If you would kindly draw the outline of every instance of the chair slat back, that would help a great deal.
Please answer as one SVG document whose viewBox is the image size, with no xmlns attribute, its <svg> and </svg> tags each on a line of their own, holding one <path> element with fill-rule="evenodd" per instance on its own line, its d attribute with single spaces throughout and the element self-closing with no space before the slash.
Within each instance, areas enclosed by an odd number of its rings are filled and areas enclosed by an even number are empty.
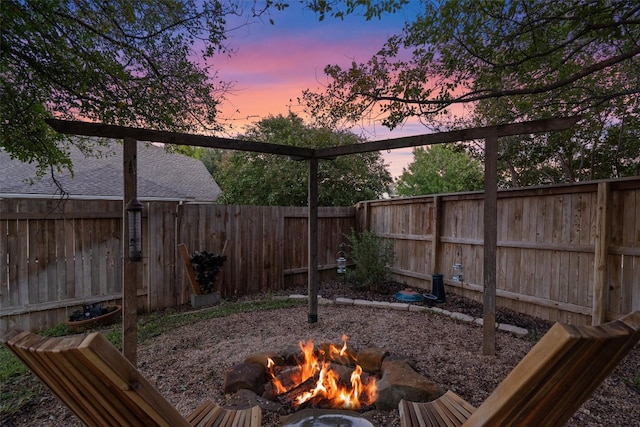
<svg viewBox="0 0 640 427">
<path fill-rule="evenodd" d="M 160 426 L 173 427 L 190 426 L 189 422 L 170 404 L 104 336 L 98 333 L 93 333 L 87 336 L 78 336 L 55 338 L 44 338 L 25 331 L 14 331 L 1 339 L 86 425 L 100 427 L 122 426 L 141 427 Z"/>
<path fill-rule="evenodd" d="M 620 361 L 640 339 L 640 310 L 621 319 L 598 326 L 574 326 L 556 323 L 511 372 L 463 425 L 468 426 L 560 426 L 565 423 L 603 380 L 610 374 Z"/>
</svg>

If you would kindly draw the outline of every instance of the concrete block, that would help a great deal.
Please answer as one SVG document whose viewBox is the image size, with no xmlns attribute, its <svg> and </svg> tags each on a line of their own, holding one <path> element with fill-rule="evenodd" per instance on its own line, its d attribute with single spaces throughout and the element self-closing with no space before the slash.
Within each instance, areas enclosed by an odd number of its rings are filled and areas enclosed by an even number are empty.
<svg viewBox="0 0 640 427">
<path fill-rule="evenodd" d="M 512 333 L 516 335 L 523 336 L 525 336 L 529 333 L 527 329 L 507 324 L 499 324 L 498 327 L 499 330 Z"/>
<path fill-rule="evenodd" d="M 449 311 L 441 308 L 435 307 L 433 307 L 429 309 L 429 310 L 435 313 L 447 316 L 450 316 L 452 313 Z"/>
<path fill-rule="evenodd" d="M 395 302 L 393 303 L 389 303 L 389 308 L 396 310 L 404 311 L 408 311 L 410 305 L 406 303 L 399 303 Z"/>
<path fill-rule="evenodd" d="M 206 306 L 215 304 L 220 301 L 220 292 L 213 292 L 206 294 L 191 294 L 191 304 L 193 308 L 200 308 Z"/>
<path fill-rule="evenodd" d="M 474 318 L 471 316 L 467 315 L 463 313 L 453 312 L 455 313 L 451 313 L 450 317 L 453 319 L 461 321 L 467 323 L 473 322 Z"/>
</svg>

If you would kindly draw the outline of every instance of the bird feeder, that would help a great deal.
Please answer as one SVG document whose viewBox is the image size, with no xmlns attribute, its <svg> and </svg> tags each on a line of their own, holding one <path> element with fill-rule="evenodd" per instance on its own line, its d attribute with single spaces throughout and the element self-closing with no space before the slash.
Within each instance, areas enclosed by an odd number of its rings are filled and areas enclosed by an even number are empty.
<svg viewBox="0 0 640 427">
<path fill-rule="evenodd" d="M 128 256 L 130 261 L 140 261 L 142 258 L 142 229 L 141 224 L 143 205 L 135 198 L 128 202 L 126 206 L 129 237 L 129 245 L 128 243 L 129 251 Z"/>
<path fill-rule="evenodd" d="M 464 279 L 464 268 L 462 264 L 460 263 L 456 263 L 454 264 L 453 265 L 452 274 L 452 278 L 455 282 L 456 281 L 462 282 Z"/>
<path fill-rule="evenodd" d="M 341 249 L 343 248 L 345 244 L 344 243 L 340 243 L 340 249 L 337 253 L 336 266 L 337 264 L 337 273 L 340 274 L 345 274 L 346 272 L 346 263 L 347 261 L 345 252 Z"/>
</svg>

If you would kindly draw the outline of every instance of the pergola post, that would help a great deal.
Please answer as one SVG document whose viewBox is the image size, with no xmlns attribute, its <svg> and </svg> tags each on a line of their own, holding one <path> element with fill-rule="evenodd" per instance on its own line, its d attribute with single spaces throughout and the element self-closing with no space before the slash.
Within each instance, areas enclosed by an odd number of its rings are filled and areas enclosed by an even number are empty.
<svg viewBox="0 0 640 427">
<path fill-rule="evenodd" d="M 137 367 L 137 289 L 140 278 L 139 263 L 129 259 L 129 242 L 130 238 L 126 206 L 129 201 L 137 198 L 137 139 L 125 137 L 123 147 L 123 181 L 124 185 L 123 196 L 122 249 L 122 302 L 123 306 L 122 337 L 123 354 L 133 365 Z"/>
<path fill-rule="evenodd" d="M 497 220 L 497 162 L 498 140 L 496 133 L 485 138 L 485 166 L 484 189 L 484 253 L 483 276 L 483 354 L 495 356 L 496 294 L 496 284 Z"/>
<path fill-rule="evenodd" d="M 318 163 L 318 159 L 314 158 L 310 158 L 308 172 L 308 284 L 309 308 L 308 323 L 316 323 L 318 320 L 318 186 L 317 181 Z"/>
</svg>

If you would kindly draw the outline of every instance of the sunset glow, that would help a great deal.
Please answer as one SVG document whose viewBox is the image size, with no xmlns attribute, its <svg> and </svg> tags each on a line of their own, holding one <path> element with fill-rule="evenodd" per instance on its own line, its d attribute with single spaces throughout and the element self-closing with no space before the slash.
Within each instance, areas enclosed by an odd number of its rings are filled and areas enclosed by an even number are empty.
<svg viewBox="0 0 640 427">
<path fill-rule="evenodd" d="M 241 27 L 230 34 L 229 43 L 236 52 L 228 57 L 220 57 L 213 65 L 221 80 L 233 82 L 233 89 L 222 106 L 222 117 L 228 119 L 231 133 L 241 133 L 246 126 L 270 115 L 286 114 L 290 111 L 302 115 L 297 99 L 305 89 L 320 91 L 326 80 L 322 69 L 329 64 L 349 65 L 352 61 L 364 62 L 380 49 L 388 37 L 400 31 L 405 21 L 415 18 L 414 5 L 409 5 L 401 12 L 368 22 L 361 16 L 347 16 L 344 21 L 328 17 L 320 23 L 315 14 L 293 5 L 288 11 L 273 13 L 274 25 L 265 22 L 257 22 Z M 392 132 L 378 124 L 367 124 L 363 127 L 353 128 L 354 133 L 361 133 L 370 141 L 425 133 L 427 129 L 416 123 L 410 123 Z M 397 177 L 413 158 L 411 149 L 400 149 L 382 153 L 391 175 Z"/>
</svg>

